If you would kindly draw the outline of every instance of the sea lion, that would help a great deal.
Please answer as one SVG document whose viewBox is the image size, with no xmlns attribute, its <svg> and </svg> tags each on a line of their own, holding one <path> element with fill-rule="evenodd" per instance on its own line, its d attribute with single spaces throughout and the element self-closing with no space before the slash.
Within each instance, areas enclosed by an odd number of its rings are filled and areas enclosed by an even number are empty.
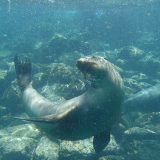
<svg viewBox="0 0 160 160">
<path fill-rule="evenodd" d="M 156 84 L 156 85 L 143 90 L 130 97 L 126 100 L 124 102 L 123 110 L 122 115 L 123 115 L 129 112 L 135 112 L 133 111 L 140 112 L 160 112 L 160 83 Z"/>
<path fill-rule="evenodd" d="M 30 118 L 12 117 L 24 120 L 33 121 L 45 131 L 54 137 L 63 140 L 80 140 L 88 138 L 94 135 L 93 145 L 96 152 L 102 151 L 110 141 L 110 131 L 112 127 L 118 120 L 121 114 L 124 98 L 124 87 L 122 79 L 118 72 L 115 69 L 112 64 L 102 57 L 90 55 L 83 58 L 77 60 L 76 65 L 81 72 L 91 81 L 91 86 L 89 90 L 80 96 L 76 97 L 72 99 L 60 102 L 56 102 L 50 101 L 42 96 L 32 87 L 31 82 L 31 64 L 30 59 L 20 60 L 16 54 L 14 60 L 18 83 L 20 88 L 22 92 L 22 97 L 26 112 Z"/>
</svg>

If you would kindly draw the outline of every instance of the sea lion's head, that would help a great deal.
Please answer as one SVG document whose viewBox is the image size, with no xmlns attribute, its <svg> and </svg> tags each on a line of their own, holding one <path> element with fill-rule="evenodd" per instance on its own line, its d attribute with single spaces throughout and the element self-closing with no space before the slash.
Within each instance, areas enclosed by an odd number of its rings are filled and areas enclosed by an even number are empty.
<svg viewBox="0 0 160 160">
<path fill-rule="evenodd" d="M 124 88 L 123 81 L 121 77 L 114 67 L 106 58 L 98 56 L 93 55 L 89 55 L 84 58 L 81 58 L 77 60 L 76 65 L 81 72 L 91 81 L 91 85 L 95 88 L 109 89 L 113 89 L 114 86 L 114 90 L 116 89 L 120 90 L 119 89 L 123 90 Z"/>
<path fill-rule="evenodd" d="M 86 77 L 91 81 L 92 85 L 97 86 L 97 87 L 101 85 L 104 81 L 105 78 L 106 80 L 107 72 L 106 74 L 107 70 L 107 65 L 106 67 L 107 63 L 111 64 L 103 57 L 101 57 L 93 55 L 89 55 L 89 56 L 84 57 L 86 58 L 81 58 L 77 60 L 76 65 L 78 68 L 85 76 Z"/>
</svg>

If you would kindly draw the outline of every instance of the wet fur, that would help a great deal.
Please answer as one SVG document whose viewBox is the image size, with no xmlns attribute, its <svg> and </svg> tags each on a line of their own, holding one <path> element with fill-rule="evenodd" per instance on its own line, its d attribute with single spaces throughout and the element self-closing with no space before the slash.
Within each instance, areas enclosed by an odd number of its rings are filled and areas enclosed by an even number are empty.
<svg viewBox="0 0 160 160">
<path fill-rule="evenodd" d="M 100 151 L 108 144 L 109 140 L 108 136 L 112 127 L 118 120 L 120 116 L 123 104 L 124 96 L 124 91 L 122 78 L 112 65 L 112 64 L 102 57 L 96 56 L 88 56 L 84 58 L 78 59 L 76 65 L 84 75 L 90 75 L 91 79 L 91 86 L 89 90 L 80 96 L 74 98 L 67 101 L 57 102 L 50 101 L 44 97 L 39 94 L 30 84 L 31 64 L 29 59 L 24 60 L 26 62 L 20 61 L 16 55 L 14 60 L 18 83 L 21 89 L 22 93 L 22 97 L 26 112 L 30 118 L 24 118 L 14 117 L 20 119 L 32 121 L 36 122 L 43 130 L 56 138 L 64 140 L 79 140 L 88 138 L 92 136 L 96 135 L 94 141 L 94 147 L 98 153 Z M 106 139 L 105 143 L 101 146 L 101 140 Z"/>
</svg>

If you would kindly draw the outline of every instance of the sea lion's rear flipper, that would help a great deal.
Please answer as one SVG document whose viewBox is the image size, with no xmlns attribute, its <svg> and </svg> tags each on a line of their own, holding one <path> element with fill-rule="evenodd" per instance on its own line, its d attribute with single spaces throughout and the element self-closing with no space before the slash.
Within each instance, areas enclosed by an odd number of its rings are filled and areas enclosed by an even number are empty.
<svg viewBox="0 0 160 160">
<path fill-rule="evenodd" d="M 103 150 L 108 144 L 110 140 L 110 130 L 106 130 L 94 136 L 93 143 L 94 148 L 96 153 L 103 151 Z"/>
<path fill-rule="evenodd" d="M 13 118 L 23 120 L 36 122 L 45 123 L 55 123 L 61 120 L 62 119 L 64 118 L 56 115 L 47 115 L 49 116 L 39 117 L 14 117 L 10 116 L 8 117 Z"/>
<path fill-rule="evenodd" d="M 30 59 L 25 58 L 25 61 L 22 60 L 24 59 L 20 59 L 16 54 L 14 58 L 15 67 L 17 78 L 18 83 L 21 90 L 21 91 L 25 91 L 24 90 L 26 87 L 27 86 L 30 84 L 31 80 L 31 63 Z"/>
</svg>

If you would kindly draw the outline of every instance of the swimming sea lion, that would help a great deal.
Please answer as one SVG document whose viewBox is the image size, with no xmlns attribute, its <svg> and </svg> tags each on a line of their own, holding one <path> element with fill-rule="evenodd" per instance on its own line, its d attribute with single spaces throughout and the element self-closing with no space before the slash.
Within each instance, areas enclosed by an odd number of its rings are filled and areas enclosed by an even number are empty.
<svg viewBox="0 0 160 160">
<path fill-rule="evenodd" d="M 19 56 L 15 56 L 14 60 L 18 83 L 21 90 L 26 113 L 28 114 L 30 118 L 13 117 L 16 118 L 36 122 L 43 130 L 51 135 L 56 138 L 64 140 L 80 140 L 88 138 L 94 135 L 93 145 L 96 152 L 102 151 L 110 141 L 110 131 L 112 127 L 118 120 L 120 116 L 123 104 L 124 98 L 124 87 L 122 79 L 119 74 L 112 65 L 112 64 L 102 57 L 90 55 L 84 58 L 77 60 L 76 65 L 81 72 L 91 81 L 91 88 L 86 92 L 80 96 L 76 97 L 72 99 L 60 102 L 54 102 L 48 100 L 42 96 L 32 87 L 30 78 L 31 72 L 31 63 L 29 59 L 26 59 L 25 62 L 17 57 Z"/>
<path fill-rule="evenodd" d="M 123 115 L 129 112 L 135 112 L 133 111 L 140 112 L 160 112 L 160 83 L 156 84 L 156 85 L 143 90 L 130 97 L 126 100 L 125 101 L 124 103 L 122 115 Z"/>
</svg>

